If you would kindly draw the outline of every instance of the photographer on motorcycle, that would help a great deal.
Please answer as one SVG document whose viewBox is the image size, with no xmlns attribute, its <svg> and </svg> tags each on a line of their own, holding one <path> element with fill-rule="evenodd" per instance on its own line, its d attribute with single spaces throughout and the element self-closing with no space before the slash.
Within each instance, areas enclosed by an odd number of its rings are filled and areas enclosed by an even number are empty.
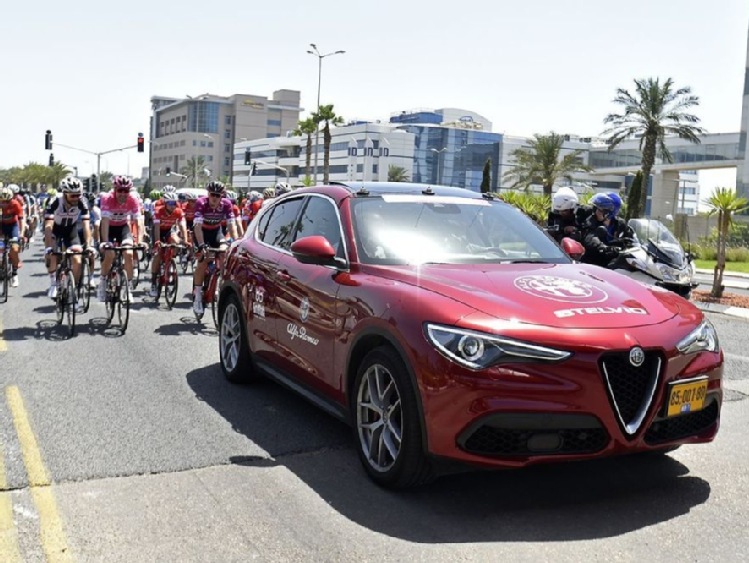
<svg viewBox="0 0 749 563">
<path fill-rule="evenodd" d="M 625 221 L 616 216 L 621 204 L 621 200 L 616 193 L 613 199 L 610 194 L 598 193 L 590 201 L 593 211 L 584 224 L 582 229 L 583 233 L 582 243 L 585 249 L 585 253 L 581 259 L 582 263 L 588 263 L 606 267 L 618 256 L 624 241 L 633 238 L 632 230 Z"/>
</svg>

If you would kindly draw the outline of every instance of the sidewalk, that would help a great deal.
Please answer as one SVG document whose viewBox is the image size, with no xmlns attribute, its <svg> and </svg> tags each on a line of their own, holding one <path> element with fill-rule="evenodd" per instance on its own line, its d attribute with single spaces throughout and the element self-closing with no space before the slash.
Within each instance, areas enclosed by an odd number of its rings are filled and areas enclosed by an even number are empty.
<svg viewBox="0 0 749 563">
<path fill-rule="evenodd" d="M 704 311 L 716 312 L 738 317 L 749 320 L 749 309 L 712 303 L 692 301 L 696 307 Z M 749 290 L 749 274 L 734 272 L 724 272 L 724 276 L 723 285 L 727 288 Z M 695 273 L 713 276 L 713 270 L 707 269 L 697 269 Z"/>
</svg>

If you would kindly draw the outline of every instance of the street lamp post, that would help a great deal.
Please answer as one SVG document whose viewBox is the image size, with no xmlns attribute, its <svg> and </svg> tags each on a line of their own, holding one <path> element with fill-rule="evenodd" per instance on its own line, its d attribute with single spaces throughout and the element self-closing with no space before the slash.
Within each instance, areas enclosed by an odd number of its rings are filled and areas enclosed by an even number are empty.
<svg viewBox="0 0 749 563">
<path fill-rule="evenodd" d="M 285 173 L 287 185 L 289 182 L 289 169 L 281 166 L 266 162 L 261 160 L 255 159 L 254 163 L 265 166 L 274 168 L 281 171 Z M 248 184 L 249 186 L 249 181 Z"/>
<path fill-rule="evenodd" d="M 442 184 L 442 154 L 449 149 L 445 147 L 441 149 L 430 148 L 430 151 L 437 153 L 437 184 Z"/>
<path fill-rule="evenodd" d="M 320 104 L 321 80 L 322 64 L 322 60 L 326 57 L 345 53 L 344 49 L 324 54 L 320 53 L 316 45 L 312 43 L 309 44 L 313 49 L 306 52 L 318 58 L 318 77 L 317 100 L 316 112 L 319 112 Z M 317 183 L 318 162 L 319 142 L 319 122 L 316 127 L 315 144 L 314 167 L 313 178 L 316 185 Z"/>
</svg>

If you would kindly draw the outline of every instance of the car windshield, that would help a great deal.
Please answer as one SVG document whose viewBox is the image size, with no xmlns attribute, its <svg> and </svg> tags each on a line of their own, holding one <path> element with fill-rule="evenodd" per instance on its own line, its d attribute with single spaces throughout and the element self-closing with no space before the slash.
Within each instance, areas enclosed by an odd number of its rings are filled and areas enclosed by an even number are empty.
<svg viewBox="0 0 749 563">
<path fill-rule="evenodd" d="M 516 208 L 501 202 L 481 199 L 427 195 L 388 194 L 384 196 L 353 200 L 352 211 L 359 258 L 362 263 L 383 264 L 473 264 L 521 262 L 566 263 L 570 260 L 532 221 Z"/>
</svg>

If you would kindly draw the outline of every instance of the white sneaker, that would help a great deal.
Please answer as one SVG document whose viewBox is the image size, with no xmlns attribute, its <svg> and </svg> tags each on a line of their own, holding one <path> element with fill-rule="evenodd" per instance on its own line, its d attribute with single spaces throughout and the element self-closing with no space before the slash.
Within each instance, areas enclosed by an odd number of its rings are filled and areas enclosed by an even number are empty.
<svg viewBox="0 0 749 563">
<path fill-rule="evenodd" d="M 149 296 L 153 298 L 157 297 L 158 293 L 157 286 L 152 284 L 149 291 Z"/>
<path fill-rule="evenodd" d="M 82 302 L 77 302 L 75 307 L 76 313 L 77 313 L 81 314 L 85 312 L 85 308 Z"/>
<path fill-rule="evenodd" d="M 50 285 L 49 289 L 48 290 L 48 294 L 47 294 L 50 299 L 55 300 L 57 295 L 57 286 L 55 285 Z"/>
<path fill-rule="evenodd" d="M 18 276 L 17 274 L 13 275 L 12 274 L 10 286 L 13 287 L 18 287 L 19 283 Z"/>
<path fill-rule="evenodd" d="M 196 315 L 201 316 L 204 314 L 204 307 L 202 301 L 202 296 L 196 296 L 193 303 L 193 311 Z"/>
<path fill-rule="evenodd" d="M 97 297 L 100 302 L 104 302 L 105 301 L 106 293 L 105 280 L 101 278 L 97 291 Z"/>
<path fill-rule="evenodd" d="M 34 243 L 34 238 L 33 236 L 29 238 L 29 243 L 32 244 Z"/>
<path fill-rule="evenodd" d="M 91 289 L 96 289 L 98 285 L 98 281 L 95 276 L 91 276 L 88 286 Z"/>
</svg>

